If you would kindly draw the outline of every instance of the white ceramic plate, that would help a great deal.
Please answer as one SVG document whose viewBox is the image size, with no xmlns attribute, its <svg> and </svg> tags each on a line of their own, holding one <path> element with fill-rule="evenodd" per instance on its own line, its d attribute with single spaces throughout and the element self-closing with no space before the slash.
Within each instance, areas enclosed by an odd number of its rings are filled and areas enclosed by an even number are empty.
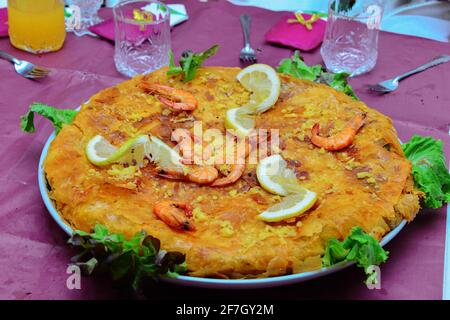
<svg viewBox="0 0 450 320">
<path fill-rule="evenodd" d="M 323 276 L 341 270 L 354 264 L 355 263 L 343 263 L 334 266 L 313 271 L 276 277 L 256 279 L 222 279 L 204 278 L 185 276 L 180 276 L 174 279 L 163 279 L 164 281 L 187 286 L 219 289 L 251 289 L 272 287 L 302 282 Z M 43 167 L 43 163 L 48 151 L 50 145 L 56 134 L 52 133 L 48 139 L 43 149 L 40 157 L 38 173 L 38 179 L 40 192 L 46 207 L 57 224 L 70 236 L 73 231 L 70 226 L 65 223 L 55 208 L 53 201 L 49 198 L 46 183 Z M 384 246 L 397 235 L 406 224 L 404 219 L 399 225 L 385 236 L 381 241 L 381 245 Z M 362 273 L 362 270 L 357 271 Z"/>
</svg>

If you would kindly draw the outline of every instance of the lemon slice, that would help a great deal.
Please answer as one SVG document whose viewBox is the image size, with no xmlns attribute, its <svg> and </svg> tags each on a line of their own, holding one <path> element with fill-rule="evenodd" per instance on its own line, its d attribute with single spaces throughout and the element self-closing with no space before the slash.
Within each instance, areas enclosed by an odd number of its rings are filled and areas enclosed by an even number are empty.
<svg viewBox="0 0 450 320">
<path fill-rule="evenodd" d="M 256 116 L 251 114 L 245 106 L 240 108 L 235 108 L 227 110 L 225 120 L 225 127 L 229 130 L 234 130 L 231 132 L 241 138 L 247 136 L 248 136 L 255 126 L 255 122 Z"/>
<path fill-rule="evenodd" d="M 146 145 L 149 141 L 149 137 L 146 135 L 140 135 L 127 141 L 119 149 L 111 144 L 101 135 L 95 135 L 88 143 L 85 150 L 88 160 L 92 163 L 98 166 L 102 166 L 114 163 L 119 163 L 139 166 L 142 168 L 146 152 Z"/>
<path fill-rule="evenodd" d="M 187 173 L 188 169 L 182 162 L 182 158 L 176 151 L 161 140 L 156 137 L 152 136 L 149 143 L 146 146 L 146 153 L 149 159 L 154 162 L 158 164 L 160 167 L 173 170 L 178 172 L 182 172 Z"/>
<path fill-rule="evenodd" d="M 264 64 L 254 64 L 245 68 L 238 73 L 237 79 L 244 87 L 246 89 L 252 92 L 250 97 L 250 101 L 247 106 L 256 114 L 264 112 L 274 105 L 278 99 L 280 92 L 281 83 L 277 73 L 271 66 Z"/>
<path fill-rule="evenodd" d="M 308 210 L 313 206 L 317 199 L 317 194 L 304 188 L 304 192 L 294 194 L 287 196 L 279 203 L 269 208 L 265 211 L 258 215 L 258 218 L 264 221 L 269 222 L 276 222 L 295 217 L 300 215 Z"/>
<path fill-rule="evenodd" d="M 317 199 L 317 194 L 299 185 L 294 170 L 287 168 L 287 163 L 280 154 L 276 154 L 263 159 L 258 165 L 256 170 L 257 178 L 263 188 L 269 192 L 280 195 L 285 196 L 283 200 L 260 214 L 258 218 L 268 222 L 274 222 L 279 221 L 297 216 L 303 213 L 312 207 Z"/>
<path fill-rule="evenodd" d="M 246 68 L 239 72 L 237 79 L 246 89 L 252 92 L 249 103 L 243 107 L 226 110 L 225 125 L 226 129 L 235 131 L 232 133 L 240 137 L 248 136 L 255 126 L 257 114 L 264 112 L 275 104 L 280 94 L 280 80 L 275 70 L 270 66 L 263 64 L 255 64 Z"/>
<path fill-rule="evenodd" d="M 256 171 L 257 178 L 262 187 L 267 191 L 274 194 L 285 196 L 291 193 L 302 192 L 304 188 L 298 185 L 298 182 L 294 170 L 287 168 L 287 163 L 280 154 L 276 154 L 263 159 L 258 165 Z"/>
</svg>

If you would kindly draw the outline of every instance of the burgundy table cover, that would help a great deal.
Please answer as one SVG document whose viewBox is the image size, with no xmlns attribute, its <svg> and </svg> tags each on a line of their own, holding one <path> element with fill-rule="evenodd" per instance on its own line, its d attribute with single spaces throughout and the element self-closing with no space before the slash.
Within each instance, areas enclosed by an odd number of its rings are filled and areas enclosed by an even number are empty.
<svg viewBox="0 0 450 320">
<path fill-rule="evenodd" d="M 19 126 L 19 116 L 26 112 L 31 102 L 38 101 L 63 108 L 74 108 L 100 90 L 126 79 L 116 71 L 113 60 L 113 46 L 110 42 L 89 37 L 77 38 L 69 33 L 62 51 L 36 56 L 11 48 L 7 38 L 0 39 L 0 49 L 52 69 L 51 76 L 41 81 L 31 81 L 18 76 L 8 62 L 0 59 L 0 299 L 97 299 L 123 297 L 123 293 L 113 289 L 107 278 L 82 278 L 81 290 L 66 289 L 66 270 L 71 253 L 66 244 L 67 237 L 51 218 L 42 202 L 37 183 L 38 160 L 43 146 L 53 129 L 49 122 L 37 116 L 37 132 L 32 135 L 21 133 Z M 425 210 L 389 244 L 390 258 L 382 267 L 382 290 L 368 290 L 363 283 L 364 275 L 362 270 L 352 267 L 340 272 L 309 282 L 269 289 L 230 291 L 198 289 L 160 283 L 150 299 L 206 299 L 231 298 L 238 299 L 261 298 L 277 300 L 308 299 L 442 299 L 446 208 L 439 210 Z M 440 54 L 450 53 L 450 45 L 424 39 L 381 32 L 378 63 L 373 71 L 350 80 L 358 96 L 370 106 L 392 117 L 402 140 L 408 140 L 412 134 L 430 135 L 444 140 L 447 158 L 450 154 L 449 128 L 450 120 L 450 63 L 433 68 L 403 81 L 397 91 L 383 96 L 372 96 L 362 88 L 366 83 L 374 83 L 406 71 Z M 291 49 L 272 46 L 264 42 L 264 34 L 287 12 L 273 12 L 257 8 L 234 6 L 224 1 L 201 2 L 175 0 L 186 5 L 190 19 L 172 30 L 172 45 L 177 58 L 184 49 L 202 50 L 215 43 L 221 44 L 217 55 L 206 61 L 206 65 L 241 66 L 237 55 L 243 43 L 238 16 L 244 12 L 253 16 L 251 41 L 259 49 L 258 62 L 276 66 L 280 60 L 293 54 Z M 319 49 L 303 54 L 308 64 L 322 63 Z M 106 9 L 101 15 L 109 18 L 112 14 Z"/>
<path fill-rule="evenodd" d="M 0 37 L 3 37 L 8 35 L 7 15 L 7 9 L 5 8 L 0 8 Z"/>
</svg>

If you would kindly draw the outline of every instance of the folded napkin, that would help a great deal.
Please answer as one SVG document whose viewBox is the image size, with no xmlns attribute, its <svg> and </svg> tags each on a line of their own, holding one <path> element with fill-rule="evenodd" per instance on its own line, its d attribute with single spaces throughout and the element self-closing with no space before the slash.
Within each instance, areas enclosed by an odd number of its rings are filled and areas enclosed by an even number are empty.
<svg viewBox="0 0 450 320">
<path fill-rule="evenodd" d="M 0 37 L 8 36 L 7 11 L 7 9 L 5 8 L 0 8 Z"/>
<path fill-rule="evenodd" d="M 310 31 L 304 24 L 297 22 L 287 22 L 297 20 L 296 15 L 292 14 L 283 18 L 268 31 L 265 36 L 266 41 L 273 43 L 291 47 L 305 51 L 311 50 L 317 47 L 322 41 L 325 33 L 326 21 L 319 19 L 311 24 L 312 28 Z M 308 21 L 313 16 L 309 14 L 302 14 L 304 20 Z"/>
<path fill-rule="evenodd" d="M 109 19 L 90 27 L 88 30 L 104 38 L 114 41 L 115 37 L 114 30 L 115 30 L 114 21 L 113 19 Z M 170 26 L 174 26 L 189 19 L 185 6 L 181 4 L 170 4 L 168 5 L 170 12 Z M 151 12 L 152 10 L 151 5 L 147 5 L 141 9 Z"/>
</svg>

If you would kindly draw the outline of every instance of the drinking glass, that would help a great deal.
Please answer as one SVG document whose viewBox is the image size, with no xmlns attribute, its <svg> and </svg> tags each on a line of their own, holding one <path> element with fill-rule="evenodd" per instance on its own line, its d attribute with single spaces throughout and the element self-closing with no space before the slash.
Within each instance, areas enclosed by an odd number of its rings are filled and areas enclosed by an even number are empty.
<svg viewBox="0 0 450 320">
<path fill-rule="evenodd" d="M 168 53 L 170 46 L 170 31 L 169 10 L 167 6 L 161 2 L 149 0 L 145 1 L 135 0 L 130 0 L 121 2 L 113 8 L 115 24 L 115 62 L 117 70 L 124 75 L 131 77 L 140 74 L 145 74 L 151 72 L 169 64 Z"/>
<path fill-rule="evenodd" d="M 381 21 L 383 9 L 381 0 L 329 0 L 328 20 L 323 43 L 321 49 L 321 54 L 327 69 L 333 72 L 347 72 L 352 76 L 361 74 L 370 71 L 376 64 L 378 52 L 378 40 L 379 28 Z"/>
<path fill-rule="evenodd" d="M 79 36 L 85 35 L 88 32 L 88 28 L 93 25 L 100 23 L 103 20 L 98 16 L 98 12 L 104 0 L 69 0 L 66 2 L 78 11 L 75 12 L 76 18 L 76 25 L 72 26 L 75 34 Z"/>
<path fill-rule="evenodd" d="M 8 13 L 9 35 L 11 44 L 15 47 L 19 49 L 34 53 L 41 53 L 60 50 L 64 42 L 66 33 L 65 31 L 64 0 L 8 0 Z"/>
</svg>

